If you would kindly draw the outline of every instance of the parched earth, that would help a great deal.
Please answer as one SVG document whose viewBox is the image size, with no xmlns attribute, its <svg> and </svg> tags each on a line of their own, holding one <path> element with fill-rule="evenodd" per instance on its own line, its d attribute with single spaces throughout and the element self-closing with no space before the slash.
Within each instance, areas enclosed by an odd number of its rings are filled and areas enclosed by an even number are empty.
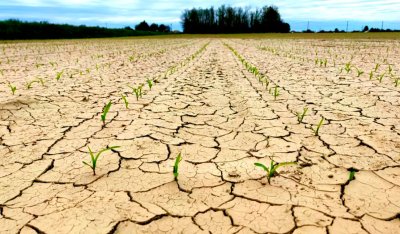
<svg viewBox="0 0 400 234">
<path fill-rule="evenodd" d="M 342 40 L 204 39 L 114 39 L 19 42 L 0 44 L 0 233 L 297 233 L 400 233 L 400 41 Z M 277 175 L 268 180 L 265 171 L 253 164 L 259 162 L 270 165 L 271 160 L 278 162 L 297 162 L 294 166 L 279 167 Z M 120 148 L 105 152 L 99 157 L 95 175 L 82 161 L 90 162 L 88 146 L 95 152 L 114 145 Z M 176 182 L 172 172 L 175 159 L 180 152 L 183 158 L 179 166 L 179 175 Z M 104 104 L 111 101 L 112 105 L 103 125 L 100 117 Z M 136 87 L 143 83 L 143 96 L 137 99 L 129 86 Z M 302 122 L 297 118 L 304 108 L 309 108 Z M 322 117 L 323 121 L 317 135 L 314 130 Z M 129 104 L 127 109 L 121 95 L 125 95 Z M 12 96 L 10 85 L 18 88 Z M 147 83 L 148 78 L 153 84 L 151 90 Z M 249 64 L 258 71 L 251 70 Z"/>
</svg>

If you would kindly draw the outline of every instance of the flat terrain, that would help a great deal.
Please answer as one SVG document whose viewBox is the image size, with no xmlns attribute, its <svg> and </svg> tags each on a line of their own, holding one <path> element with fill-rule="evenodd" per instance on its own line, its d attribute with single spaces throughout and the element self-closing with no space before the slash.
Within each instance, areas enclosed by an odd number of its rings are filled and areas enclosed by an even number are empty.
<svg viewBox="0 0 400 234">
<path fill-rule="evenodd" d="M 400 233 L 400 40 L 380 39 L 347 39 L 225 38 L 190 37 L 180 38 L 67 40 L 20 42 L 7 42 L 0 45 L 0 233 L 292 233 Z M 269 182 L 265 171 L 253 164 L 259 162 L 269 166 L 272 159 L 276 162 L 296 162 L 296 165 L 281 166 Z M 95 152 L 113 146 L 121 147 L 101 154 L 97 162 L 96 175 L 81 161 L 90 162 L 89 147 Z M 177 182 L 172 172 L 176 157 L 182 155 Z M 103 124 L 101 118 L 103 108 L 110 100 L 112 104 Z M 137 99 L 133 89 L 142 86 L 143 92 Z M 306 108 L 304 119 L 298 118 Z M 153 85 L 150 90 L 147 80 Z M 127 100 L 127 108 L 122 96 Z"/>
</svg>

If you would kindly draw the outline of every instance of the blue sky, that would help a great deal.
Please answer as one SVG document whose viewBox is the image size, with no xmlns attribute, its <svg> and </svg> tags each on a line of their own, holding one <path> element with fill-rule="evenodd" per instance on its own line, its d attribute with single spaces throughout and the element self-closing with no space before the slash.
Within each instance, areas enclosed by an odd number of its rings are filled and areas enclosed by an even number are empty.
<svg viewBox="0 0 400 234">
<path fill-rule="evenodd" d="M 202 7 L 219 6 L 223 4 L 234 6 L 248 6 L 254 8 L 261 7 L 265 5 L 274 5 L 278 7 L 283 19 L 290 24 L 294 30 L 305 30 L 309 20 L 311 30 L 327 30 L 336 28 L 346 29 L 346 21 L 349 21 L 349 30 L 360 29 L 365 25 L 381 28 L 381 21 L 384 21 L 384 28 L 400 29 L 400 0 L 318 0 L 278 0 L 264 1 L 260 0 L 248 1 L 228 0 L 222 1 L 198 0 L 150 0 L 146 1 L 134 0 L 0 0 L 0 19 L 18 18 L 24 20 L 43 20 L 56 23 L 66 23 L 78 25 L 82 24 L 111 27 L 133 26 L 142 20 L 159 23 L 172 24 L 174 29 L 180 29 L 180 16 L 183 10 L 194 7 Z"/>
</svg>

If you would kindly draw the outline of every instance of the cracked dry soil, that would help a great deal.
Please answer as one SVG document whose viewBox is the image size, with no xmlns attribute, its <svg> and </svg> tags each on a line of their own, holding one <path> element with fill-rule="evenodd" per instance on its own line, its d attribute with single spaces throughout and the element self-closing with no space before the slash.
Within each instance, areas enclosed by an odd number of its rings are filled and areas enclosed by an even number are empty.
<svg viewBox="0 0 400 234">
<path fill-rule="evenodd" d="M 0 117 L 0 233 L 297 233 L 400 233 L 400 87 L 393 86 L 393 79 L 399 76 L 400 41 L 330 40 L 177 39 L 99 39 L 91 40 L 1 43 Z M 280 88 L 280 94 L 276 100 L 226 45 L 230 46 Z M 264 171 L 254 166 L 255 161 L 269 165 L 271 159 L 278 162 L 297 161 L 297 166 L 278 168 L 279 174 L 268 183 Z M 81 162 L 89 160 L 87 145 L 94 150 L 117 145 L 121 148 L 100 155 L 96 176 Z M 151 90 L 144 85 L 144 95 L 138 101 L 127 85 L 146 84 L 146 79 L 156 80 Z M 172 170 L 175 158 L 182 151 L 183 160 L 180 164 L 178 182 L 174 181 Z M 104 125 L 100 119 L 102 108 L 110 99 L 113 104 Z M 302 122 L 298 122 L 297 115 L 305 106 L 310 109 Z M 312 130 L 322 116 L 325 120 L 317 136 Z M 315 58 L 327 58 L 327 66 L 315 65 Z M 352 61 L 352 70 L 348 73 L 339 70 Z M 127 94 L 129 109 L 125 108 L 120 94 Z M 9 91 L 8 81 L 17 87 L 15 96 Z M 24 84 L 41 78 L 45 83 L 36 82 L 28 89 Z M 380 62 L 373 79 L 369 79 L 369 71 L 373 69 Z M 349 170 L 355 170 L 355 178 L 349 182 Z M 386 72 L 381 82 L 374 77 Z M 366 71 L 358 77 L 355 69 Z M 56 74 L 62 71 L 62 77 L 57 81 Z"/>
</svg>

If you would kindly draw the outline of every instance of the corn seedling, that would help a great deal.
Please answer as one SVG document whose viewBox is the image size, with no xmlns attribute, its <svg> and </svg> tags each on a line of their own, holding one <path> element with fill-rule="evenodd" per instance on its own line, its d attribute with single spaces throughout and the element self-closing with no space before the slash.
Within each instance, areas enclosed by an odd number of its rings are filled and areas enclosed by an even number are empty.
<svg viewBox="0 0 400 234">
<path fill-rule="evenodd" d="M 174 179 L 177 180 L 179 174 L 178 169 L 179 171 L 179 163 L 182 161 L 181 152 L 177 155 L 177 157 L 175 161 L 173 169 Z"/>
<path fill-rule="evenodd" d="M 350 181 L 354 180 L 355 176 L 355 174 L 356 170 L 352 168 L 350 168 L 349 171 L 349 177 L 348 181 Z"/>
<path fill-rule="evenodd" d="M 375 66 L 374 72 L 378 72 L 377 71 L 380 65 L 378 62 Z"/>
<path fill-rule="evenodd" d="M 62 76 L 64 71 L 60 71 L 62 72 L 57 72 L 56 79 L 58 82 L 59 80 Z"/>
<path fill-rule="evenodd" d="M 39 80 L 32 80 L 34 81 L 27 82 L 26 85 L 27 89 L 31 89 L 34 82 L 35 83 L 39 83 Z"/>
<path fill-rule="evenodd" d="M 11 90 L 11 91 L 14 96 L 17 89 L 16 86 L 15 86 L 10 83 L 8 85 Z"/>
<path fill-rule="evenodd" d="M 276 85 L 273 92 L 274 99 L 275 101 L 278 95 L 279 97 L 280 92 L 279 94 L 278 86 Z"/>
<path fill-rule="evenodd" d="M 270 182 L 271 177 L 275 176 L 276 173 L 277 175 L 277 169 L 282 166 L 294 165 L 297 163 L 295 162 L 286 162 L 278 163 L 271 160 L 270 166 L 269 168 L 263 164 L 261 163 L 254 163 L 254 165 L 260 167 L 265 171 L 266 171 L 268 182 L 269 184 Z"/>
<path fill-rule="evenodd" d="M 344 68 L 347 73 L 349 73 L 351 70 L 351 63 L 349 62 L 345 64 L 345 68 Z"/>
<path fill-rule="evenodd" d="M 129 109 L 128 105 L 129 107 L 129 104 L 127 100 L 126 95 L 125 97 L 122 93 L 121 96 L 124 102 L 126 109 Z"/>
<path fill-rule="evenodd" d="M 302 113 L 298 112 L 297 114 L 299 124 L 300 123 L 302 122 L 308 110 L 308 109 L 306 106 L 304 109 L 303 107 L 303 112 Z"/>
<path fill-rule="evenodd" d="M 399 87 L 398 86 L 400 83 L 400 78 L 395 78 L 394 84 L 395 82 L 395 87 Z"/>
<path fill-rule="evenodd" d="M 324 120 L 323 116 L 315 129 L 313 128 L 311 128 L 316 136 L 320 135 L 319 134 L 320 127 L 321 127 L 324 121 Z"/>
<path fill-rule="evenodd" d="M 104 126 L 105 124 L 105 122 L 107 114 L 109 111 L 112 103 L 111 102 L 110 100 L 108 103 L 108 105 L 107 103 L 103 109 L 103 112 L 101 116 L 101 119 L 103 123 Z"/>
<path fill-rule="evenodd" d="M 390 64 L 388 67 L 388 68 L 389 73 L 391 73 L 393 69 Z"/>
<path fill-rule="evenodd" d="M 356 67 L 357 71 L 357 77 L 359 77 L 365 72 L 361 70 L 357 68 Z"/>
<path fill-rule="evenodd" d="M 93 171 L 93 175 L 96 175 L 96 168 L 98 159 L 101 154 L 109 150 L 113 150 L 114 149 L 119 148 L 119 146 L 114 146 L 108 147 L 99 151 L 95 156 L 95 154 L 90 148 L 88 145 L 89 152 L 91 159 L 91 160 L 90 164 L 84 161 L 82 161 L 84 165 L 85 165 L 89 166 L 92 170 Z"/>
<path fill-rule="evenodd" d="M 381 83 L 385 75 L 385 73 L 384 73 L 378 76 L 379 83 L 380 82 Z"/>
<path fill-rule="evenodd" d="M 372 70 L 369 74 L 369 79 L 372 80 L 373 76 L 373 72 Z"/>
<path fill-rule="evenodd" d="M 146 81 L 148 85 L 150 90 L 151 90 L 153 85 L 153 81 L 151 79 L 147 79 L 147 81 Z"/>
</svg>

